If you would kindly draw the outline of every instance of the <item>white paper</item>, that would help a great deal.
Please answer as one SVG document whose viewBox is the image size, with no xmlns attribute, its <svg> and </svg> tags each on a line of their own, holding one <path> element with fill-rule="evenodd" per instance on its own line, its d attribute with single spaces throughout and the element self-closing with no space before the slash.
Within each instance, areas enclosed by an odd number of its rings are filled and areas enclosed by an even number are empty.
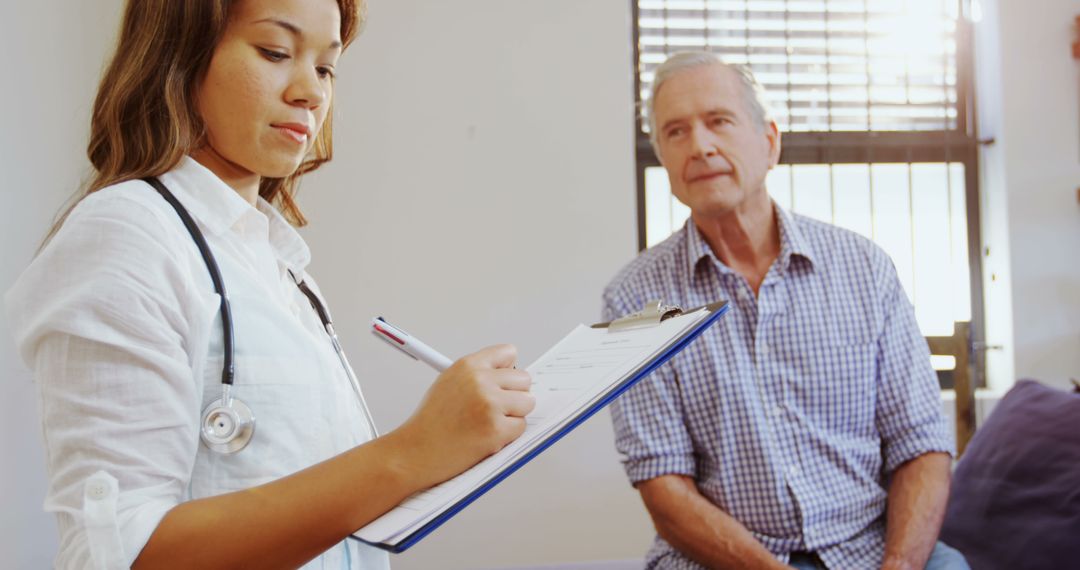
<svg viewBox="0 0 1080 570">
<path fill-rule="evenodd" d="M 579 325 L 526 369 L 533 377 L 532 392 L 536 398 L 536 408 L 526 417 L 527 429 L 518 439 L 463 473 L 437 486 L 418 493 L 355 533 L 356 537 L 371 543 L 395 544 L 436 517 L 446 509 L 494 478 L 504 469 L 541 444 L 550 436 L 604 397 L 684 333 L 709 314 L 708 310 L 702 309 L 695 312 L 666 320 L 658 326 L 614 332 Z"/>
</svg>

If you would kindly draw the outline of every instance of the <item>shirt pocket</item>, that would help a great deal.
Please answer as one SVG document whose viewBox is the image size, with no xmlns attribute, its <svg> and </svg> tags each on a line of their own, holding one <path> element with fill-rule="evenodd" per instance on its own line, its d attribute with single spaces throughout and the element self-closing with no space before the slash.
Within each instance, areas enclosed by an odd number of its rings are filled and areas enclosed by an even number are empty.
<svg viewBox="0 0 1080 570">
<path fill-rule="evenodd" d="M 288 362 L 287 358 L 249 358 L 237 359 L 237 374 L 232 392 L 233 397 L 248 407 L 255 419 L 254 432 L 247 446 L 234 454 L 225 455 L 209 451 L 200 443 L 200 464 L 193 475 L 192 493 L 195 498 L 248 488 L 284 477 L 343 451 L 337 431 L 348 427 L 336 410 L 333 394 L 328 394 L 327 377 L 319 378 L 320 371 L 308 362 Z M 213 373 L 207 373 L 202 406 L 217 405 L 221 396 L 220 371 L 218 366 L 216 381 Z"/>
</svg>

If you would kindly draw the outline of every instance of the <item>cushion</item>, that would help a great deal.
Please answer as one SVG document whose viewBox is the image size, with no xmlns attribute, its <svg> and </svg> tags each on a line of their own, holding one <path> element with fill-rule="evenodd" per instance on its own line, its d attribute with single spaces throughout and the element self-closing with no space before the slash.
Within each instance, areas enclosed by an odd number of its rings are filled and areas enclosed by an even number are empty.
<svg viewBox="0 0 1080 570">
<path fill-rule="evenodd" d="M 962 552 L 974 570 L 997 568 L 1051 569 L 1075 568 L 1080 561 L 1080 395 L 1051 388 L 1031 380 L 1021 380 L 1008 392 L 973 437 L 955 471 L 941 539 Z"/>
</svg>

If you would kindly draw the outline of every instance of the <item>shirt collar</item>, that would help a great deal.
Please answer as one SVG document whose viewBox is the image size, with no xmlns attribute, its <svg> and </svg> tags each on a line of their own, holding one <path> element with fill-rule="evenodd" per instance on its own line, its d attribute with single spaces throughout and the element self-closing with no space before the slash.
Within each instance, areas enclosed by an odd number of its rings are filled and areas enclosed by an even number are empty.
<svg viewBox="0 0 1080 570">
<path fill-rule="evenodd" d="M 781 248 L 778 259 L 784 272 L 788 270 L 794 256 L 805 258 L 813 267 L 815 256 L 810 244 L 800 230 L 796 221 L 788 211 L 773 202 L 773 206 L 776 213 Z M 694 222 L 689 217 L 683 230 L 686 234 L 688 273 L 692 280 L 696 274 L 696 269 L 703 258 L 709 258 L 722 273 L 733 273 L 733 271 L 717 257 Z"/>
<path fill-rule="evenodd" d="M 282 215 L 277 209 L 268 202 L 260 197 L 258 201 L 258 210 L 264 214 L 268 220 L 269 229 L 268 233 L 271 246 L 281 261 L 294 276 L 296 280 L 301 281 L 305 278 L 305 269 L 310 261 L 310 250 L 305 242 L 296 230 Z"/>
<path fill-rule="evenodd" d="M 286 267 L 300 278 L 304 275 L 304 270 L 310 261 L 310 251 L 298 232 L 284 218 L 276 208 L 259 196 L 254 207 L 211 171 L 190 157 L 185 155 L 177 166 L 159 178 L 184 206 L 206 232 L 215 235 L 221 235 L 227 232 L 241 234 L 253 227 L 265 226 L 265 237 L 278 258 Z"/>
<path fill-rule="evenodd" d="M 813 250 L 811 242 L 804 236 L 799 224 L 791 213 L 774 203 L 774 208 L 776 212 L 780 234 L 781 250 L 780 256 L 785 270 L 789 268 L 794 255 L 807 260 L 812 268 L 815 264 L 816 255 Z"/>
</svg>

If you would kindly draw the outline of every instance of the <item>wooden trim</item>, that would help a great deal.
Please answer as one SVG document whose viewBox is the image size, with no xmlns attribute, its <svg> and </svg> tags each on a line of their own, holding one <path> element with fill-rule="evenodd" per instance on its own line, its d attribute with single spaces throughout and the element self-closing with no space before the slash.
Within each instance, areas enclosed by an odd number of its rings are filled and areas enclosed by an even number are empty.
<svg viewBox="0 0 1080 570">
<path fill-rule="evenodd" d="M 956 440 L 958 457 L 962 454 L 976 429 L 975 394 L 970 355 L 971 351 L 971 324 L 967 322 L 955 322 L 954 327 L 954 335 L 945 337 L 926 337 L 931 355 L 948 355 L 956 358 L 956 366 L 953 372 L 956 410 Z"/>
</svg>

